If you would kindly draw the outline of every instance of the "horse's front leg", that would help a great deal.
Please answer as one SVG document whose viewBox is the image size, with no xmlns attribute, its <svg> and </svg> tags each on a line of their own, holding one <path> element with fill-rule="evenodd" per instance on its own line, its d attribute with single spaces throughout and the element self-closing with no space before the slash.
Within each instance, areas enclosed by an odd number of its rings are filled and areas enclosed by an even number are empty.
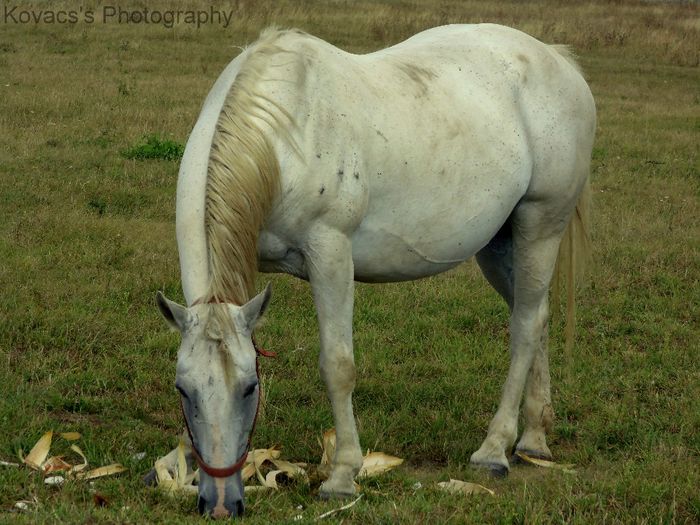
<svg viewBox="0 0 700 525">
<path fill-rule="evenodd" d="M 355 384 L 355 368 L 352 341 L 352 329 L 354 277 L 350 240 L 342 233 L 325 230 L 312 241 L 306 254 L 306 261 L 319 323 L 320 339 L 320 352 L 319 363 L 321 376 L 326 385 L 332 408 L 336 432 L 336 448 L 329 478 L 321 485 L 320 494 L 323 498 L 351 496 L 355 493 L 354 480 L 362 464 L 362 456 L 352 408 L 352 394 Z"/>
</svg>

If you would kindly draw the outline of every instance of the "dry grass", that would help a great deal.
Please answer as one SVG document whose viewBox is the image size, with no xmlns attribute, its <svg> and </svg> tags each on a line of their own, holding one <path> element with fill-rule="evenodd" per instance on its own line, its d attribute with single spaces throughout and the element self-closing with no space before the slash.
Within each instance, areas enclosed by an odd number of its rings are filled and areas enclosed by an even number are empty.
<svg viewBox="0 0 700 525">
<path fill-rule="evenodd" d="M 698 13 L 697 5 L 622 2 L 328 1 L 237 2 L 233 27 L 168 28 L 140 25 L 20 26 L 0 23 L 0 325 L 0 423 L 0 459 L 11 459 L 20 446 L 27 450 L 46 429 L 82 431 L 88 456 L 94 463 L 121 462 L 131 467 L 128 476 L 99 482 L 96 489 L 110 500 L 107 509 L 94 509 L 89 487 L 76 483 L 59 490 L 47 489 L 37 476 L 11 470 L 0 470 L 0 509 L 8 511 L 16 500 L 38 497 L 39 510 L 23 517 L 2 512 L 0 522 L 196 522 L 193 500 L 172 501 L 140 487 L 138 474 L 172 445 L 181 424 L 173 382 L 177 338 L 166 331 L 152 303 L 156 289 L 181 298 L 174 233 L 175 162 L 125 160 L 120 153 L 152 133 L 184 143 L 208 89 L 228 61 L 266 25 L 298 26 L 357 53 L 385 46 L 426 27 L 451 22 L 495 21 L 518 27 L 546 41 L 575 45 L 599 107 L 599 126 L 593 170 L 595 258 L 592 279 L 579 304 L 578 344 L 570 363 L 562 362 L 560 328 L 553 327 L 553 396 L 558 418 L 550 442 L 558 459 L 579 464 L 576 477 L 517 468 L 506 482 L 495 482 L 466 466 L 492 415 L 506 370 L 507 311 L 470 263 L 438 278 L 398 285 L 358 286 L 355 338 L 360 380 L 355 398 L 363 445 L 407 458 L 406 468 L 363 487 L 366 496 L 345 518 L 362 523 L 413 522 L 633 522 L 696 523 L 700 516 L 700 376 L 697 368 L 700 309 L 700 231 Z M 316 437 L 332 420 L 316 369 L 317 331 L 308 285 L 287 277 L 273 277 L 275 295 L 261 343 L 280 352 L 277 360 L 264 362 L 268 404 L 255 438 L 260 445 L 283 444 L 286 457 L 305 461 L 317 457 Z M 279 494 L 250 498 L 249 523 L 287 522 L 300 512 L 306 520 L 334 506 L 315 501 L 313 491 L 294 486 Z M 463 499 L 438 493 L 431 484 L 452 477 L 472 480 L 497 489 L 496 499 Z M 149 454 L 143 464 L 129 458 L 141 450 Z"/>
</svg>

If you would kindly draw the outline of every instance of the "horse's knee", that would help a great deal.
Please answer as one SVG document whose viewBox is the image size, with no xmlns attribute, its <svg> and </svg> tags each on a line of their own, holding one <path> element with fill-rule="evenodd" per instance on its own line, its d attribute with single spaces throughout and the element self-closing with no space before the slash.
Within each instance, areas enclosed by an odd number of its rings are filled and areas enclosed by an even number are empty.
<svg viewBox="0 0 700 525">
<path fill-rule="evenodd" d="M 321 376 L 326 384 L 329 391 L 342 393 L 351 392 L 354 388 L 355 384 L 356 372 L 353 354 L 350 348 L 339 347 L 331 351 L 322 352 L 319 361 Z"/>
</svg>

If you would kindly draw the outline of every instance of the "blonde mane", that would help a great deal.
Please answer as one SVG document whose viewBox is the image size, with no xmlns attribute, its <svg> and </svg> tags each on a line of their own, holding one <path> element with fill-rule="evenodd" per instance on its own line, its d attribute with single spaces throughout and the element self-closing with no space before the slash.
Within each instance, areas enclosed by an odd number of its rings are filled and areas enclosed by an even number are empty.
<svg viewBox="0 0 700 525">
<path fill-rule="evenodd" d="M 277 44 L 277 39 L 285 33 L 274 29 L 263 32 L 258 40 L 246 52 L 247 56 L 228 94 L 219 117 L 211 147 L 207 176 L 205 222 L 209 262 L 210 284 L 203 302 L 230 302 L 242 305 L 254 295 L 258 259 L 257 244 L 258 236 L 279 189 L 280 181 L 280 169 L 274 149 L 263 128 L 268 127 L 273 131 L 289 136 L 288 127 L 291 122 L 289 114 L 260 91 L 260 85 L 270 64 L 270 56 L 283 50 Z"/>
</svg>

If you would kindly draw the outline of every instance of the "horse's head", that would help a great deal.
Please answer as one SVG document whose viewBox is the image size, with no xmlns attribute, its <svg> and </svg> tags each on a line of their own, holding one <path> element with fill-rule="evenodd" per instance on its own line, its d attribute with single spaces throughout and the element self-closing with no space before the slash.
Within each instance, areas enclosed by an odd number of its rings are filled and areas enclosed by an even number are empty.
<svg viewBox="0 0 700 525">
<path fill-rule="evenodd" d="M 201 513 L 217 517 L 240 516 L 244 509 L 244 494 L 241 474 L 258 408 L 259 390 L 255 348 L 251 338 L 253 330 L 270 300 L 270 286 L 266 290 L 242 306 L 225 303 L 198 304 L 187 308 L 169 300 L 159 293 L 156 299 L 160 310 L 169 324 L 181 332 L 182 339 L 176 368 L 176 387 L 180 394 L 183 414 L 192 442 L 193 454 L 200 467 L 199 495 L 198 506 Z"/>
</svg>

